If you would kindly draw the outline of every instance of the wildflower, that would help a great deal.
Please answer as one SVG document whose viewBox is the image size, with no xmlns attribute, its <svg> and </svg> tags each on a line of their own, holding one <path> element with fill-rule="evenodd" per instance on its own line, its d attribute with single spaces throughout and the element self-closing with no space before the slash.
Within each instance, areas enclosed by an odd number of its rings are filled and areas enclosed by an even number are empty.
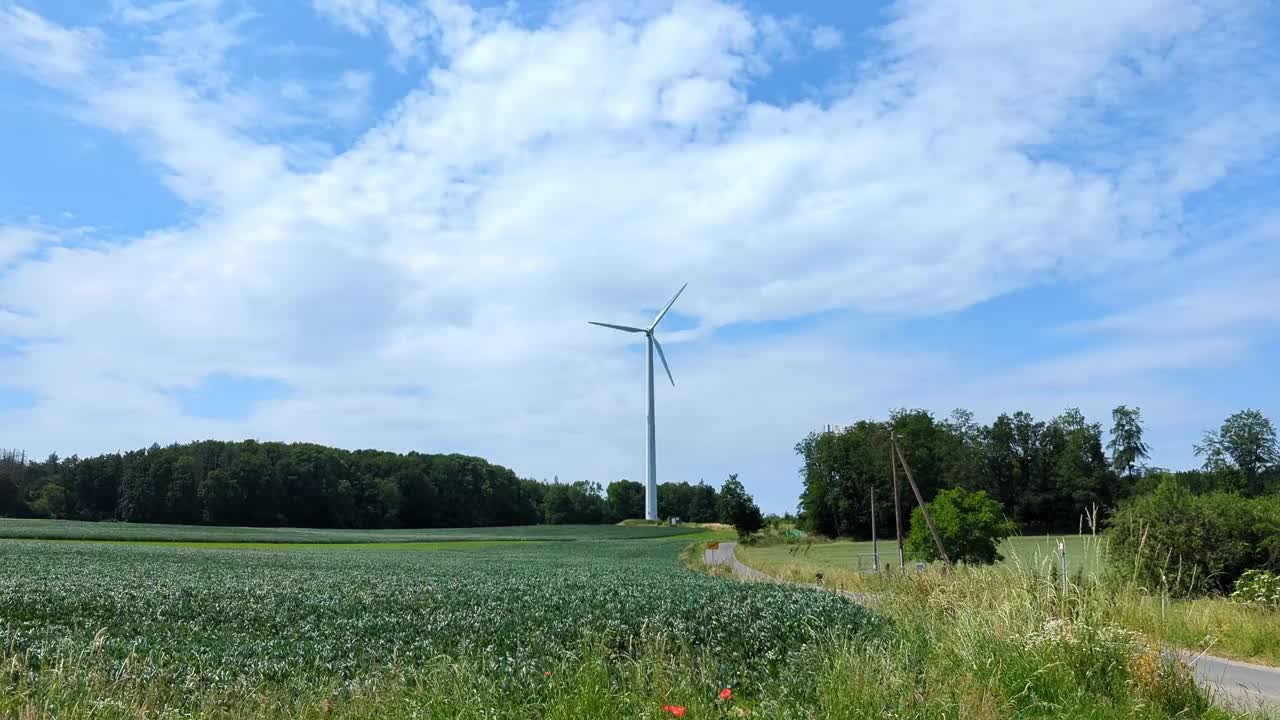
<svg viewBox="0 0 1280 720">
<path fill-rule="evenodd" d="M 544 676 L 546 677 L 550 677 L 552 676 L 552 672 L 550 671 L 544 671 Z"/>
<path fill-rule="evenodd" d="M 663 705 L 662 710 L 677 718 L 681 718 L 685 715 L 686 709 L 684 706 L 674 705 Z"/>
<path fill-rule="evenodd" d="M 719 699 L 723 701 L 729 700 L 732 696 L 732 692 L 730 688 L 726 687 L 719 694 Z"/>
</svg>

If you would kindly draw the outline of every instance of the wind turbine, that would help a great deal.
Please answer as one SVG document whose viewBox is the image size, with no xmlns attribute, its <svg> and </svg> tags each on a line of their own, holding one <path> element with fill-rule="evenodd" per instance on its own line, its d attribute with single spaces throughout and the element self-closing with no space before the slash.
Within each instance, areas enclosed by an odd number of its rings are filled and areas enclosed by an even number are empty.
<svg viewBox="0 0 1280 720">
<path fill-rule="evenodd" d="M 629 333 L 643 333 L 647 339 L 647 376 L 648 410 L 647 479 L 645 498 L 645 520 L 658 520 L 657 500 L 655 420 L 654 389 L 654 352 L 655 346 L 673 388 L 674 381 L 661 346 L 654 333 L 658 325 L 687 286 L 686 282 L 675 294 L 669 302 L 658 314 L 648 328 L 641 328 L 591 321 L 587 321 L 591 324 L 614 329 Z"/>
</svg>

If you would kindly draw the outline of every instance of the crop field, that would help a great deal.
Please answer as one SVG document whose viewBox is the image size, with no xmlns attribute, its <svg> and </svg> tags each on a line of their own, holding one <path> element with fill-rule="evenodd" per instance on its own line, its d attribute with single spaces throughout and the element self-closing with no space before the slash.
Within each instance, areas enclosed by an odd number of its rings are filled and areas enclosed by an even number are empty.
<svg viewBox="0 0 1280 720">
<path fill-rule="evenodd" d="M 1012 606 L 973 603 L 978 615 L 938 600 L 963 588 L 908 587 L 874 612 L 834 594 L 795 586 L 734 582 L 685 566 L 700 556 L 690 544 L 708 535 L 647 536 L 624 527 L 525 533 L 525 543 L 482 532 L 483 540 L 365 544 L 226 546 L 14 539 L 0 544 L 0 718 L 556 718 L 697 718 L 1216 717 L 1202 693 L 1183 676 L 1147 669 L 1129 636 L 1094 627 L 1076 609 L 1068 632 L 1090 638 L 1088 646 L 1027 643 L 1064 612 L 1049 593 L 1032 590 Z"/>
<path fill-rule="evenodd" d="M 547 673 L 581 662 L 585 653 L 638 653 L 648 639 L 662 639 L 681 652 L 710 654 L 717 662 L 707 687 L 764 687 L 826 636 L 864 637 L 880 632 L 883 624 L 872 614 L 833 595 L 779 586 L 747 586 L 697 574 L 680 564 L 679 551 L 686 541 L 659 538 L 494 544 L 443 543 L 447 550 L 328 546 L 302 552 L 280 549 L 209 549 L 104 543 L 0 541 L 0 645 L 9 663 L 9 682 L 36 692 L 55 674 L 74 666 L 78 675 L 140 685 L 183 706 L 181 689 L 246 694 L 265 687 L 306 697 L 321 687 L 345 693 L 391 671 L 410 674 L 436 667 L 442 658 L 465 662 L 472 677 L 483 677 L 496 693 L 529 694 L 546 685 Z M 616 537 L 616 531 L 601 528 L 600 537 Z"/>
<path fill-rule="evenodd" d="M 623 527 L 607 525 L 584 526 L 564 525 L 544 526 L 376 530 L 195 526 L 108 522 L 89 522 L 65 520 L 36 520 L 0 518 L 0 539 L 39 539 L 209 543 L 373 543 L 496 540 L 568 540 L 587 538 L 604 540 L 664 537 L 700 532 L 697 528 L 652 526 Z"/>
</svg>

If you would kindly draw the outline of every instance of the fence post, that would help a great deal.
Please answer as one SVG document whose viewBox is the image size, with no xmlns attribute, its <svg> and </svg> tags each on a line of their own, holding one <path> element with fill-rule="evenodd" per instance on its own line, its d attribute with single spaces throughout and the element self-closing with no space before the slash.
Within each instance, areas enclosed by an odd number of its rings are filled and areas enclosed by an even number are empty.
<svg viewBox="0 0 1280 720">
<path fill-rule="evenodd" d="M 1060 573 L 1063 597 L 1065 598 L 1068 594 L 1069 582 L 1067 571 L 1068 565 L 1065 543 L 1061 539 L 1058 543 L 1058 547 L 1060 558 Z"/>
</svg>

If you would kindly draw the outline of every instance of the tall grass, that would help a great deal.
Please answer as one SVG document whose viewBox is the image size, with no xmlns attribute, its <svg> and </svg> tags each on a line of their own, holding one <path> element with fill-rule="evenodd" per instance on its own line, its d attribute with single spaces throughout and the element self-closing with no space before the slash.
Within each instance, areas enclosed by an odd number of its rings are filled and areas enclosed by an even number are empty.
<svg viewBox="0 0 1280 720">
<path fill-rule="evenodd" d="M 1165 582 L 1152 585 L 1145 580 L 1153 576 L 1147 563 L 1165 563 L 1166 558 L 1142 548 L 1133 566 L 1108 559 L 1109 542 L 1104 536 L 1082 535 L 1066 537 L 1071 594 L 1103 600 L 1090 609 L 1107 623 L 1139 632 L 1151 640 L 1194 651 L 1280 666 L 1280 610 L 1239 603 L 1215 594 L 1191 599 L 1177 597 L 1172 589 L 1193 583 L 1192 570 L 1181 576 L 1176 562 L 1169 564 Z M 899 581 L 844 567 L 848 553 L 788 555 L 771 548 L 738 547 L 738 555 L 744 562 L 773 576 L 793 582 L 814 582 L 815 574 L 821 572 L 828 586 L 860 591 L 901 590 Z M 1016 591 L 1030 577 L 1041 578 L 1045 584 L 1062 590 L 1055 544 L 1042 538 L 1011 539 L 1003 565 L 986 568 L 960 568 L 953 577 L 988 584 L 992 590 Z M 926 575 L 931 577 L 938 569 L 932 567 Z"/>
<path fill-rule="evenodd" d="M 1027 602 L 981 613 L 966 612 L 969 601 L 990 596 L 981 583 L 931 576 L 896 580 L 903 584 L 890 610 L 895 632 L 868 639 L 833 637 L 806 650 L 803 662 L 790 664 L 770 680 L 752 687 L 733 687 L 730 700 L 718 700 L 723 671 L 714 652 L 691 650 L 660 630 L 652 638 L 627 647 L 584 641 L 582 651 L 547 668 L 544 682 L 535 687 L 498 687 L 489 673 L 469 661 L 442 656 L 424 666 L 405 669 L 389 658 L 385 669 L 346 683 L 320 683 L 304 690 L 267 685 L 231 691 L 156 681 L 144 656 L 122 669 L 105 673 L 90 646 L 54 665 L 32 668 L 21 655 L 0 661 L 0 717 L 24 720 L 110 718 L 467 718 L 482 719 L 531 718 L 665 718 L 664 705 L 683 706 L 687 719 L 739 717 L 791 719 L 952 718 L 1225 718 L 1178 666 L 1162 663 L 1127 636 L 1081 622 L 1080 609 L 1064 618 L 1058 611 L 1066 608 L 1046 589 L 1031 583 L 1022 589 Z"/>
</svg>

